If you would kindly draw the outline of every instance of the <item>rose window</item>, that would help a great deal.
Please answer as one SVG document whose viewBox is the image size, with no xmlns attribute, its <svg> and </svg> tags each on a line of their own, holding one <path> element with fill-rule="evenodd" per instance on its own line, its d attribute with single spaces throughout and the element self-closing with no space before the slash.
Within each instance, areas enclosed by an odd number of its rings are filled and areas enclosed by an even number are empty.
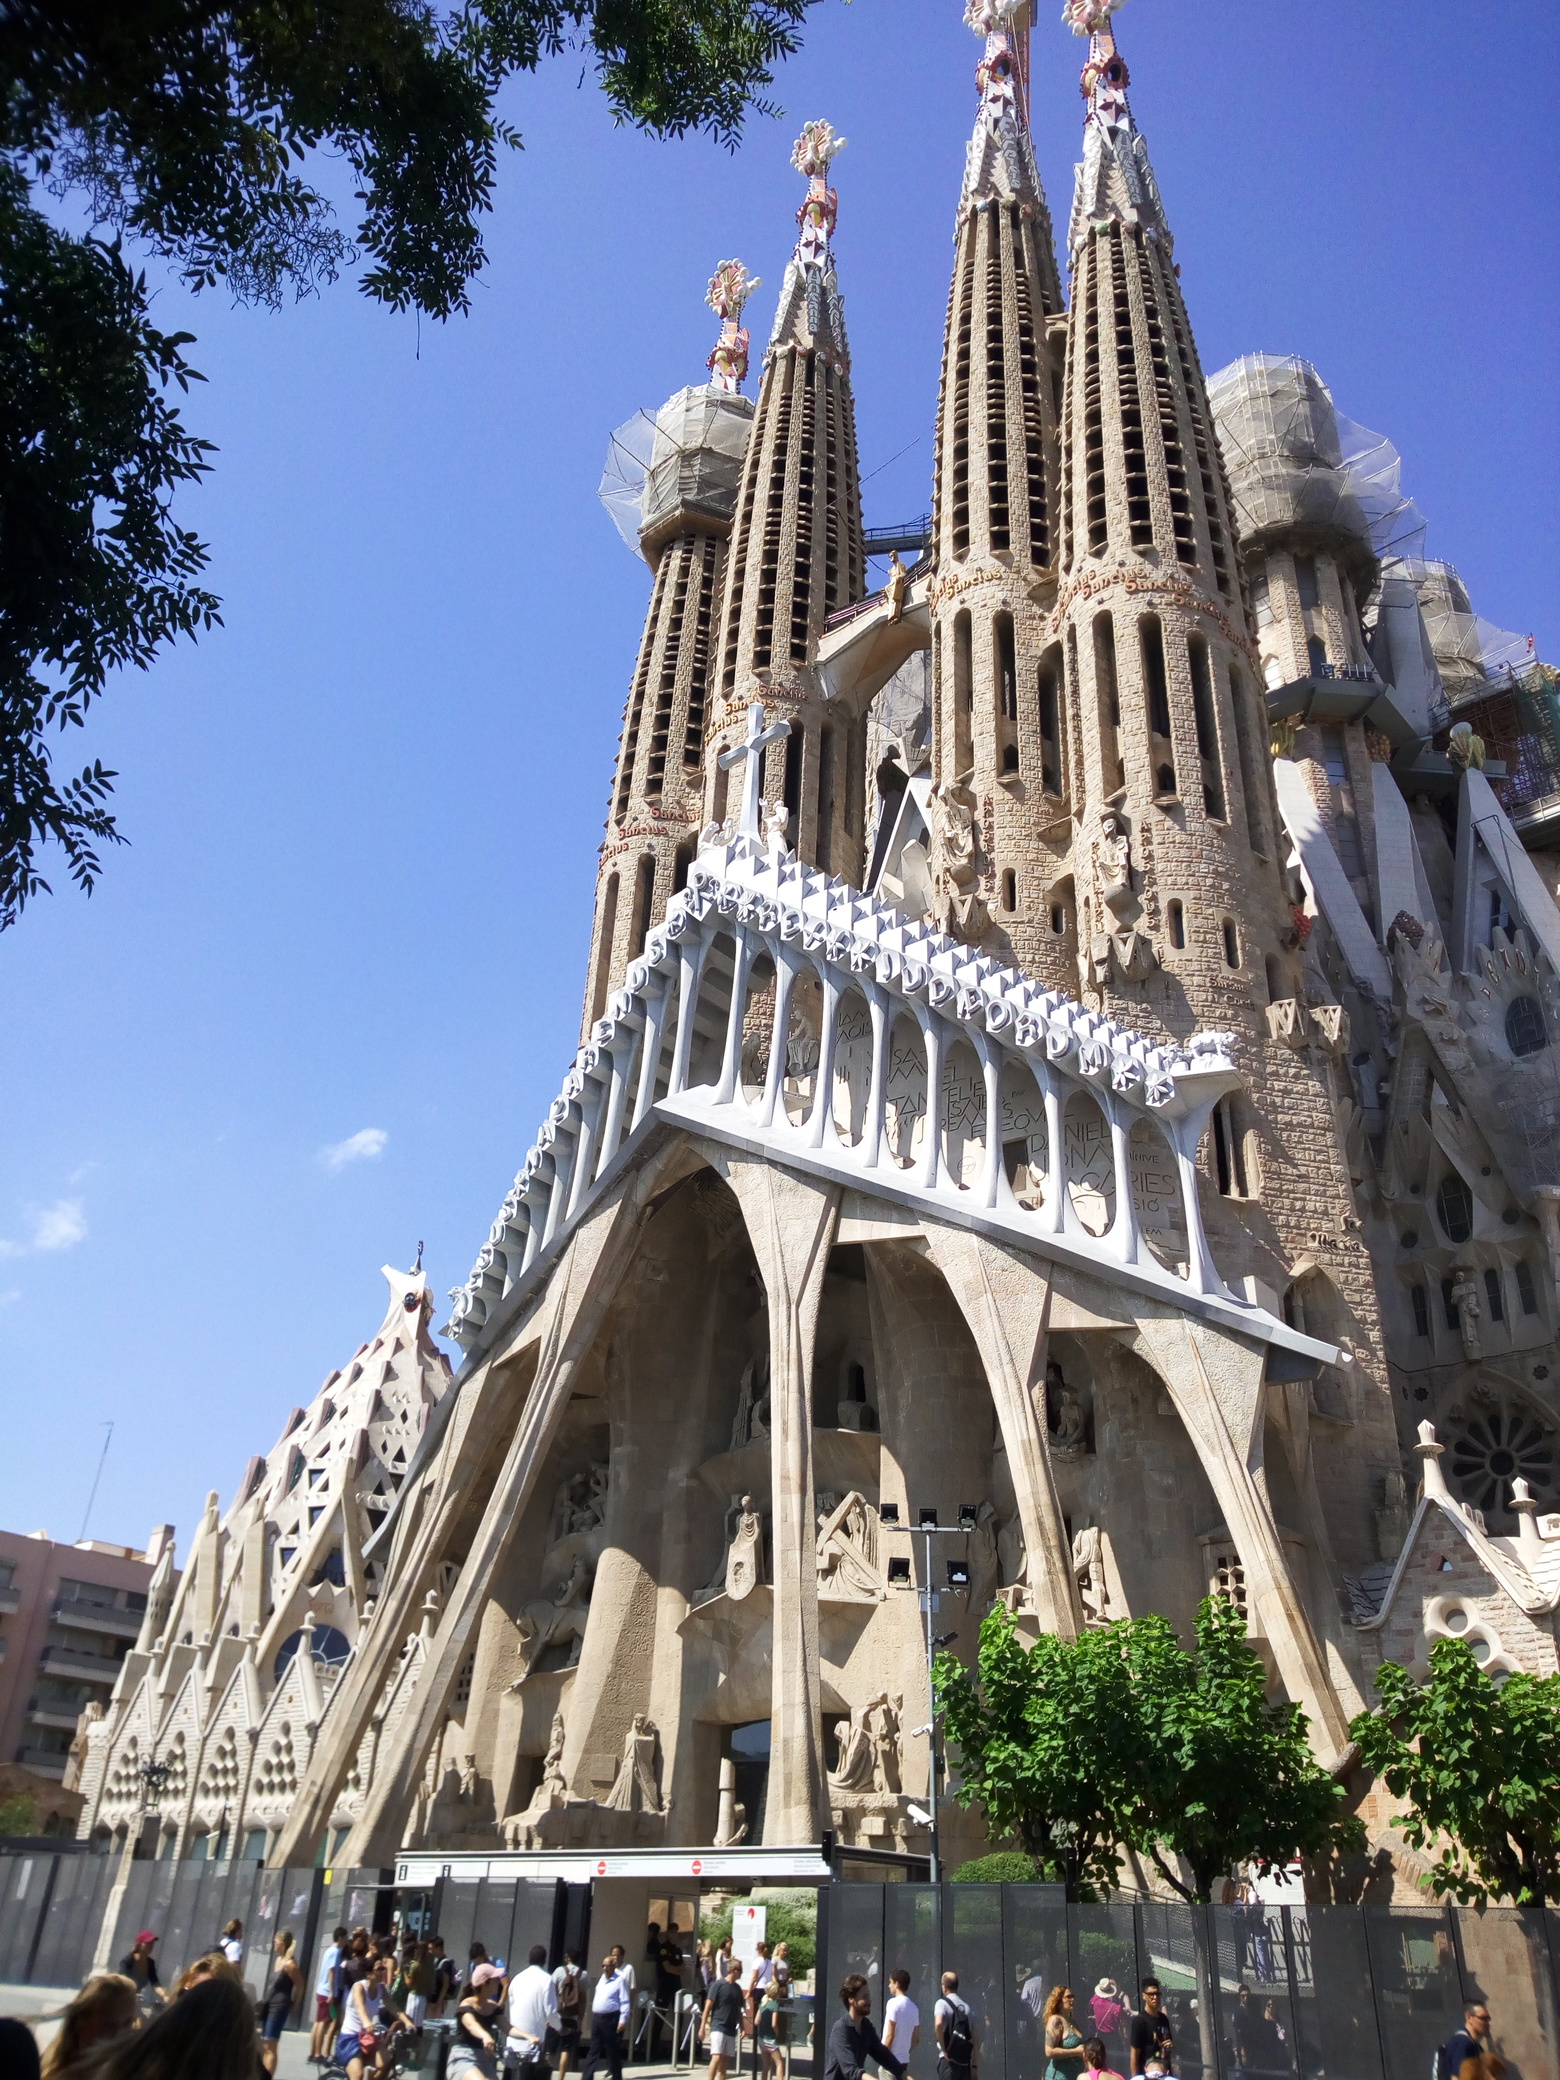
<svg viewBox="0 0 1560 2080">
<path fill-rule="evenodd" d="M 1553 1485 L 1555 1452 L 1552 1439 L 1530 1415 L 1520 1412 L 1497 1410 L 1471 1419 L 1451 1447 L 1451 1476 L 1463 1499 L 1478 1510 L 1506 1512 L 1510 1510 L 1513 1479 L 1523 1477 L 1537 1497 L 1546 1495 Z"/>
</svg>

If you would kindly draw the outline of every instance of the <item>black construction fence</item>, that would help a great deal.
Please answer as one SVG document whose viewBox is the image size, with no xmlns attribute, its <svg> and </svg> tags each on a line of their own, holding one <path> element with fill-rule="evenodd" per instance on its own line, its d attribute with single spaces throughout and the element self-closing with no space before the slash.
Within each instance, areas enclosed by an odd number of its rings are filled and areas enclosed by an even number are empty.
<svg viewBox="0 0 1560 2080">
<path fill-rule="evenodd" d="M 1054 1886 L 837 1882 L 819 1894 L 818 2029 L 824 2033 L 839 2013 L 838 1985 L 849 1972 L 867 1977 L 879 2022 L 888 1973 L 907 1969 L 922 2020 L 920 2047 L 910 2060 L 912 2080 L 936 2080 L 932 2011 L 941 1972 L 956 1971 L 978 2033 L 980 2080 L 1040 2080 L 1046 2066 L 1041 2015 L 1052 1988 L 1072 1988 L 1076 2027 L 1086 2039 L 1117 2004 L 1096 1990 L 1110 1982 L 1138 2008 L 1142 1980 L 1157 1977 L 1174 2034 L 1180 2080 L 1430 2080 L 1435 2050 L 1460 2026 L 1466 2000 L 1486 2000 L 1509 2080 L 1555 2080 L 1560 2073 L 1560 1917 L 1553 1912 L 1340 1905 L 1197 1907 L 1143 1901 L 1071 1906 Z M 1131 2072 L 1127 2020 L 1103 2034 L 1110 2067 Z"/>
<path fill-rule="evenodd" d="M 143 1929 L 156 1934 L 159 1977 L 167 1987 L 192 1960 L 213 1948 L 230 1919 L 243 1922 L 243 1975 L 257 1996 L 270 1976 L 273 1939 L 282 1930 L 291 1931 L 303 1969 L 290 2027 L 309 2027 L 321 1957 L 336 1926 L 443 1936 L 448 1954 L 464 1968 L 472 1941 L 481 1941 L 494 1958 L 522 1959 L 536 1943 L 546 1943 L 553 1963 L 588 1940 L 590 1887 L 551 1880 L 440 1880 L 428 1891 L 395 1887 L 392 1872 L 375 1869 L 270 1869 L 253 1862 L 133 1861 L 116 1908 L 113 1895 L 124 1870 L 119 1856 L 77 1854 L 35 1848 L 13 1855 L 0 1843 L 0 1984 L 75 1989 L 90 1975 L 105 1916 L 113 1908 L 114 1926 L 106 1951 L 109 1969 L 116 1968 Z"/>
</svg>

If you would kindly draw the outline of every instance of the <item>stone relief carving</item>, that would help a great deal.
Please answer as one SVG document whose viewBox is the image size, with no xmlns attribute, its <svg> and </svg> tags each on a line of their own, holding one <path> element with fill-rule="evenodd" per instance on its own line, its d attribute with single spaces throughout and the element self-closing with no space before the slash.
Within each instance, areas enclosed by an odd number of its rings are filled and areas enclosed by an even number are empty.
<svg viewBox="0 0 1560 2080">
<path fill-rule="evenodd" d="M 588 1533 L 604 1521 L 609 1478 L 609 1467 L 603 1462 L 568 1477 L 560 1485 L 555 1498 L 549 1533 L 549 1546 L 556 1545 L 568 1536 Z"/>
<path fill-rule="evenodd" d="M 656 1757 L 658 1730 L 644 1711 L 636 1711 L 625 1739 L 622 1761 L 610 1793 L 601 1803 L 609 1811 L 663 1815 Z"/>
<path fill-rule="evenodd" d="M 840 1498 L 826 1491 L 817 1495 L 819 1532 L 816 1551 L 819 1595 L 838 1599 L 882 1601 L 887 1595 L 886 1577 L 879 1558 L 880 1528 L 877 1510 L 856 1490 Z"/>
<path fill-rule="evenodd" d="M 745 1599 L 760 1582 L 763 1574 L 763 1520 L 754 1508 L 752 1495 L 742 1495 L 736 1526 L 728 1547 L 724 1584 L 725 1593 L 733 1602 Z"/>
<path fill-rule="evenodd" d="M 900 1747 L 903 1698 L 882 1693 L 835 1723 L 839 1752 L 838 1765 L 827 1777 L 832 1791 L 898 1797 L 901 1790 Z"/>
</svg>

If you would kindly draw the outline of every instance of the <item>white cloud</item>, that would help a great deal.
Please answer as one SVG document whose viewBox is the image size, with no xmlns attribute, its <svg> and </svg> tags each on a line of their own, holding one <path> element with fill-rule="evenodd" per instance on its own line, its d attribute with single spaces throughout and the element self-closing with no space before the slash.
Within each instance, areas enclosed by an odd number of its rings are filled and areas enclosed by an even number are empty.
<svg viewBox="0 0 1560 2080">
<path fill-rule="evenodd" d="M 59 1251 L 73 1247 L 85 1238 L 88 1232 L 81 1199 L 62 1199 L 50 1206 L 31 1210 L 32 1228 L 31 1247 L 39 1251 Z"/>
<path fill-rule="evenodd" d="M 376 1158 L 383 1152 L 388 1140 L 387 1131 L 377 1128 L 364 1128 L 346 1139 L 323 1149 L 321 1158 L 328 1170 L 334 1173 L 348 1163 Z"/>
</svg>

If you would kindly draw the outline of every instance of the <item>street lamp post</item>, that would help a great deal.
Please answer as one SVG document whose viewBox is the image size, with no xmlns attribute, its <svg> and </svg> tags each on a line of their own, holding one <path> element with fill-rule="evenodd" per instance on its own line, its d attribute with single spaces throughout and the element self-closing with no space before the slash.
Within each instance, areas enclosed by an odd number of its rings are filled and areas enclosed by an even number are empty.
<svg viewBox="0 0 1560 2080">
<path fill-rule="evenodd" d="M 148 1815 L 155 1815 L 172 1770 L 170 1764 L 157 1758 L 155 1752 L 139 1764 L 137 1775 L 140 1793 L 133 1821 L 128 1824 L 119 1868 L 105 1908 L 92 1970 L 100 1973 L 109 1969 L 113 1942 L 136 1851 L 143 1836 Z"/>
<path fill-rule="evenodd" d="M 932 1674 L 936 1652 L 956 1639 L 957 1632 L 934 1634 L 933 1620 L 940 1607 L 941 1596 L 933 1581 L 933 1538 L 943 1535 L 967 1539 L 978 1521 L 978 1504 L 960 1504 L 956 1526 L 941 1526 L 936 1506 L 920 1507 L 915 1528 L 900 1522 L 898 1504 L 883 1503 L 878 1510 L 883 1528 L 912 1537 L 920 1535 L 923 1545 L 923 1566 L 920 1605 L 923 1615 L 928 1687 L 928 1721 L 924 1727 L 911 1730 L 913 1734 L 925 1733 L 929 1740 L 929 1783 L 930 1881 L 936 1885 L 941 1879 L 939 1807 L 941 1762 L 937 1736 L 938 1712 Z M 948 1587 L 968 1589 L 970 1574 L 968 1559 L 947 1562 Z M 890 1558 L 887 1573 L 890 1584 L 908 1585 L 911 1578 L 910 1557 Z M 912 1816 L 921 1818 L 912 1805 Z"/>
</svg>

